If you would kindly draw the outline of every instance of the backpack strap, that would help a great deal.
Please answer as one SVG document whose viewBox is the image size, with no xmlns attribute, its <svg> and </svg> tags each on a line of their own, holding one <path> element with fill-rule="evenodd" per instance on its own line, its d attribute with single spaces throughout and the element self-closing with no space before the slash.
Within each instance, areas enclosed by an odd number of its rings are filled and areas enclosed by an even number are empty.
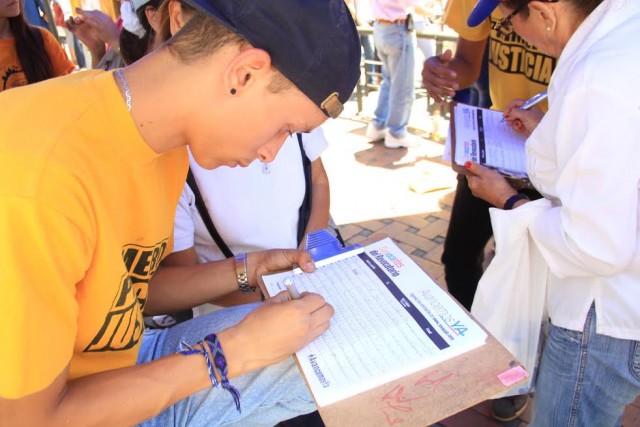
<svg viewBox="0 0 640 427">
<path fill-rule="evenodd" d="M 297 233 L 297 238 L 298 246 L 302 241 L 308 224 L 310 219 L 312 199 L 312 177 L 311 162 L 307 156 L 303 146 L 302 135 L 297 133 L 298 142 L 301 155 L 302 164 L 305 181 L 305 195 L 299 210 L 299 215 Z M 235 257 L 234 255 L 222 238 L 214 225 L 191 170 L 189 169 L 186 182 L 194 193 L 196 207 L 209 233 L 216 244 L 227 258 Z"/>
<path fill-rule="evenodd" d="M 298 142 L 302 160 L 302 164 L 305 181 L 305 195 L 299 210 L 299 214 L 297 234 L 298 246 L 304 237 L 306 229 L 310 219 L 312 204 L 312 171 L 311 162 L 306 153 L 303 146 L 302 136 L 301 133 L 297 133 Z"/>
<path fill-rule="evenodd" d="M 225 256 L 225 257 L 230 258 L 234 257 L 234 255 L 231 251 L 218 232 L 210 216 L 195 179 L 190 168 L 189 169 L 187 179 L 187 183 L 193 192 L 195 197 L 195 205 L 209 233 L 214 241 Z"/>
</svg>

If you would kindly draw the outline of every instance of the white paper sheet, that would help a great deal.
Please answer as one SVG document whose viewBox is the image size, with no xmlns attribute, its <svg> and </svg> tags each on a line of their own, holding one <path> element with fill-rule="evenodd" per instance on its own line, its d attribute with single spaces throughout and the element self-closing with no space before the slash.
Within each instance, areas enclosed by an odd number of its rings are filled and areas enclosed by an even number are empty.
<svg viewBox="0 0 640 427">
<path fill-rule="evenodd" d="M 361 253 L 322 267 L 312 274 L 287 272 L 263 277 L 269 293 L 273 295 L 285 289 L 284 281 L 290 277 L 300 292 L 308 291 L 320 294 L 336 309 L 330 328 L 318 338 L 296 353 L 304 374 L 318 405 L 325 406 L 430 366 L 482 345 L 487 338 L 486 334 L 451 297 L 436 284 L 404 253 L 389 238 L 365 247 Z"/>
<path fill-rule="evenodd" d="M 523 135 L 512 130 L 506 123 L 502 123 L 502 113 L 498 111 L 480 108 L 463 104 L 458 104 L 454 107 L 455 125 L 455 159 L 457 164 L 462 165 L 467 161 L 471 161 L 497 169 L 509 176 L 526 178 L 525 144 L 526 139 Z"/>
</svg>

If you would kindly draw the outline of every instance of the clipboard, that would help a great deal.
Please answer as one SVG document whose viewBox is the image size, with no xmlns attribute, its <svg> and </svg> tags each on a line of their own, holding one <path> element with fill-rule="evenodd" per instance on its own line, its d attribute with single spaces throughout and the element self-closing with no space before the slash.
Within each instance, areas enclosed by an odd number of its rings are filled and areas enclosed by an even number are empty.
<svg viewBox="0 0 640 427">
<path fill-rule="evenodd" d="M 451 165 L 453 170 L 460 174 L 465 174 L 466 172 L 463 166 L 456 162 L 456 139 L 457 141 L 456 132 L 456 107 L 460 103 L 453 101 L 450 104 L 450 124 L 451 154 Z M 484 166 L 495 170 L 502 174 L 506 179 L 516 190 L 527 189 L 535 189 L 526 175 L 527 174 L 521 175 L 512 171 L 499 168 L 479 162 Z M 478 107 L 473 107 L 476 108 L 483 110 Z"/>
<path fill-rule="evenodd" d="M 336 427 L 349 425 L 384 426 L 421 426 L 430 425 L 510 389 L 526 379 L 528 375 L 511 353 L 507 350 L 467 312 L 470 317 L 480 326 L 487 336 L 485 344 L 425 369 L 419 370 L 347 398 L 322 406 L 317 407 L 326 427 Z M 329 239 L 321 233 L 323 244 L 329 245 Z M 296 355 L 296 362 L 302 373 L 303 371 L 300 361 Z M 382 236 L 376 235 L 370 241 L 380 241 Z M 343 256 L 344 252 L 338 251 L 332 256 Z M 309 387 L 309 380 L 305 376 L 305 381 Z M 467 311 L 455 302 L 461 309 Z"/>
</svg>

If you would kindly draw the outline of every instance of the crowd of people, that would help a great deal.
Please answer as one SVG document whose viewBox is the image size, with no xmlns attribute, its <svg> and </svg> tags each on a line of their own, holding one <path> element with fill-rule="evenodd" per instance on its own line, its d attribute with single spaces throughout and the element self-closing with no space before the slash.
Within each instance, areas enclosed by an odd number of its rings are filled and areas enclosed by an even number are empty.
<svg viewBox="0 0 640 427">
<path fill-rule="evenodd" d="M 328 328 L 334 309 L 318 294 L 306 293 L 294 301 L 284 292 L 268 299 L 257 280 L 263 273 L 298 266 L 310 273 L 315 267 L 309 254 L 301 250 L 304 235 L 329 226 L 330 188 L 321 155 L 328 144 L 321 126 L 326 119 L 339 117 L 360 76 L 361 55 L 377 55 L 383 65 L 378 104 L 365 136 L 395 150 L 418 143 L 407 131 L 414 94 L 414 16 L 431 14 L 431 2 L 419 0 L 368 0 L 370 15 L 359 18 L 358 1 L 123 0 L 117 21 L 104 11 L 78 9 L 66 20 L 57 2 L 52 4 L 56 25 L 66 31 L 67 51 L 44 26 L 48 22 L 34 22 L 22 0 L 0 0 L 0 105 L 6 106 L 0 119 L 0 232 L 1 310 L 11 321 L 0 326 L 0 340 L 5 344 L 0 371 L 0 425 L 276 425 L 309 413 L 306 425 L 320 422 L 312 399 L 291 355 Z M 514 188 L 500 173 L 469 161 L 460 175 L 442 256 L 448 290 L 469 311 L 483 273 L 483 252 L 492 234 L 490 208 L 510 211 L 498 218 L 540 253 L 548 271 L 546 282 L 528 285 L 546 295 L 549 327 L 536 380 L 532 426 L 620 426 L 623 409 L 640 395 L 640 175 L 635 166 L 635 135 L 640 129 L 640 108 L 631 94 L 640 89 L 640 50 L 633 42 L 640 34 L 640 5 L 630 0 L 447 0 L 443 22 L 459 34 L 455 50 L 426 54 L 421 77 L 428 94 L 438 103 L 457 97 L 487 73 L 491 108 L 502 111 L 507 125 L 526 136 L 527 171 L 533 189 Z M 529 399 L 524 395 L 493 400 L 492 416 L 510 422 L 524 412 Z M 523 101 L 544 90 L 549 91 L 548 104 L 523 111 Z M 92 70 L 74 73 L 80 66 L 79 41 L 89 50 Z M 145 327 L 145 317 L 172 315 L 177 324 Z M 355 25 L 364 19 L 373 26 L 373 41 L 360 36 Z"/>
</svg>

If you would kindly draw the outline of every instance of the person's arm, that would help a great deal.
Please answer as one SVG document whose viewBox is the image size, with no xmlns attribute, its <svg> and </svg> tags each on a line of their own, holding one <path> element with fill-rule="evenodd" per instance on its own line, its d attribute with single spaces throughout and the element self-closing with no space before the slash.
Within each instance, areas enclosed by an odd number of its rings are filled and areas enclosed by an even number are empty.
<svg viewBox="0 0 640 427">
<path fill-rule="evenodd" d="M 7 427 L 19 425 L 45 425 L 50 427 L 135 425 L 158 414 L 167 407 L 196 392 L 212 386 L 204 359 L 200 354 L 185 356 L 176 354 L 162 358 L 150 363 L 107 371 L 72 380 L 68 380 L 68 366 L 43 390 L 18 398 L 11 399 L 0 397 L 0 427 Z M 327 329 L 334 310 L 319 295 L 306 293 L 299 300 L 291 301 L 283 291 L 269 300 L 252 312 L 236 326 L 217 333 L 227 360 L 229 378 L 282 361 Z M 231 399 L 225 393 L 220 398 Z"/>
<path fill-rule="evenodd" d="M 148 297 L 145 307 L 145 315 L 153 315 L 171 313 L 191 308 L 237 291 L 238 287 L 234 258 L 184 267 L 163 267 L 158 269 L 150 281 Z M 268 272 L 282 270 L 298 265 L 305 271 L 310 272 L 315 268 L 310 254 L 292 249 L 275 249 L 264 251 L 247 253 L 247 267 L 249 284 L 259 286 L 259 277 Z"/>
<path fill-rule="evenodd" d="M 311 163 L 312 171 L 312 205 L 310 218 L 305 231 L 305 234 L 326 228 L 329 222 L 330 200 L 330 190 L 328 177 L 320 157 Z"/>
<path fill-rule="evenodd" d="M 94 10 L 86 11 L 76 7 L 76 11 L 80 16 L 71 17 L 66 23 L 66 27 L 82 42 L 88 47 L 91 53 L 92 61 L 92 68 L 95 68 L 105 54 L 107 49 L 119 49 L 119 37 L 120 31 L 115 23 L 110 16 L 98 10 Z"/>
<path fill-rule="evenodd" d="M 194 206 L 195 202 L 195 196 L 189 185 L 186 183 L 177 206 L 174 224 L 174 251 L 163 260 L 158 271 L 161 271 L 168 267 L 193 267 L 200 264 L 200 259 L 194 247 L 196 230 L 194 215 L 200 217 Z M 241 293 L 237 286 L 231 293 L 218 296 L 211 300 L 203 301 L 199 304 L 210 302 L 222 306 L 231 306 L 250 303 L 260 301 L 262 296 L 260 288 L 254 293 Z M 182 283 L 176 283 L 175 286 L 182 286 Z M 228 278 L 231 282 L 235 278 Z M 194 307 L 185 307 L 185 309 L 190 308 Z"/>
<path fill-rule="evenodd" d="M 458 38 L 455 55 L 449 49 L 442 54 L 428 58 L 424 63 L 422 73 L 423 82 L 428 93 L 437 102 L 444 102 L 444 98 L 448 96 L 454 96 L 456 91 L 470 87 L 479 77 L 487 40 L 473 41 L 467 40 L 463 38 Z"/>
</svg>

